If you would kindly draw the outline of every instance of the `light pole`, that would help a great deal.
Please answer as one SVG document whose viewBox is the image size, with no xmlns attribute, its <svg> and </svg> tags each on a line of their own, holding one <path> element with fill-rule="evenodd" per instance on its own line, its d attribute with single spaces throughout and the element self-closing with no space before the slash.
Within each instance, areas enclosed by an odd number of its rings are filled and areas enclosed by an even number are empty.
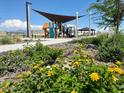
<svg viewBox="0 0 124 93">
<path fill-rule="evenodd" d="M 0 25 L 1 23 L 1 16 L 0 18 Z"/>
<path fill-rule="evenodd" d="M 76 38 L 78 38 L 78 14 L 80 13 L 76 12 Z"/>
<path fill-rule="evenodd" d="M 30 4 L 29 0 L 27 0 L 26 3 L 26 14 L 27 26 L 27 35 L 26 33 L 27 37 L 30 37 L 31 28 L 30 25 L 30 8 L 31 2 Z"/>
</svg>

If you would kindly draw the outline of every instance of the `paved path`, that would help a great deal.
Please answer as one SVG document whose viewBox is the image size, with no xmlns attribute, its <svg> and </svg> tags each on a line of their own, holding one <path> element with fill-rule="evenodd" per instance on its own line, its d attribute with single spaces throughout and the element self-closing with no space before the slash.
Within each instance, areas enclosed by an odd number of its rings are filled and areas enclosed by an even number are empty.
<svg viewBox="0 0 124 93">
<path fill-rule="evenodd" d="M 28 44 L 26 43 L 21 43 L 19 44 L 14 44 L 4 45 L 0 45 L 0 53 L 10 51 L 12 50 L 23 49 L 24 46 Z M 44 45 L 50 45 L 55 44 L 68 42 L 74 40 L 71 38 L 67 38 L 65 39 L 41 39 L 41 43 Z M 35 42 L 30 42 L 29 45 L 34 45 L 37 43 Z"/>
</svg>

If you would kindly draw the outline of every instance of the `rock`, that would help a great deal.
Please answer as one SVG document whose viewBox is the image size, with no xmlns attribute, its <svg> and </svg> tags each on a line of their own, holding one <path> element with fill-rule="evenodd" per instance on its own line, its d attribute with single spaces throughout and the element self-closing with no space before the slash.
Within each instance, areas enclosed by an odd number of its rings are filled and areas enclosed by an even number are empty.
<svg viewBox="0 0 124 93">
<path fill-rule="evenodd" d="M 91 44 L 87 44 L 86 47 L 86 49 L 90 49 L 88 48 L 93 49 L 97 49 L 98 47 L 98 46 Z"/>
</svg>

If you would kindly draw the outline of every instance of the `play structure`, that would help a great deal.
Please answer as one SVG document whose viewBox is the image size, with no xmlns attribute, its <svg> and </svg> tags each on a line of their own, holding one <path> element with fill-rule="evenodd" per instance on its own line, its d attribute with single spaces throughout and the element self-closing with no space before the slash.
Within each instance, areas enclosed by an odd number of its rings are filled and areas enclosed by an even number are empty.
<svg viewBox="0 0 124 93">
<path fill-rule="evenodd" d="M 44 23 L 43 27 L 44 33 L 45 38 L 51 38 L 66 37 L 78 37 L 78 33 L 82 31 L 78 30 L 78 19 L 82 17 L 87 16 L 87 13 L 86 15 L 78 16 L 78 12 L 76 12 L 76 16 L 71 16 L 61 15 L 55 14 L 44 12 L 38 10 L 32 9 L 32 10 L 41 15 L 45 17 L 51 21 L 49 22 Z M 26 3 L 26 11 L 27 27 L 27 37 L 28 37 L 32 36 L 30 35 L 31 31 L 30 22 L 30 7 L 31 3 L 28 1 Z M 68 26 L 64 24 L 67 22 L 71 21 L 73 20 L 77 20 L 74 22 L 76 22 L 75 26 Z M 89 36 L 91 33 L 91 29 L 90 22 L 91 24 L 90 19 L 90 13 L 89 15 Z"/>
<path fill-rule="evenodd" d="M 52 38 L 65 37 L 74 37 L 75 35 L 75 26 L 69 26 L 63 25 L 59 25 L 59 23 L 55 22 L 57 23 L 51 22 L 47 23 L 46 22 L 43 26 L 44 34 L 45 38 Z"/>
<path fill-rule="evenodd" d="M 75 26 L 67 26 L 65 23 L 76 19 L 76 24 L 77 22 L 79 17 L 80 18 L 84 16 L 86 15 L 80 16 L 76 15 L 78 16 L 70 16 L 60 15 L 49 13 L 43 12 L 33 9 L 33 11 L 34 11 L 50 20 L 52 22 L 48 22 L 43 25 L 44 34 L 45 38 L 51 38 L 66 37 L 76 37 L 78 32 L 78 28 L 77 25 Z"/>
</svg>

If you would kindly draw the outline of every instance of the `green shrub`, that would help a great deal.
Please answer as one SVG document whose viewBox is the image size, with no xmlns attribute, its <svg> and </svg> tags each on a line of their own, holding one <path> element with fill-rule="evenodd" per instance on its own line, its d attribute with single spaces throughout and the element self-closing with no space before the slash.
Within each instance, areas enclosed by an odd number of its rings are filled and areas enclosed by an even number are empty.
<svg viewBox="0 0 124 93">
<path fill-rule="evenodd" d="M 0 38 L 0 44 L 10 44 L 17 43 L 22 41 L 20 37 L 18 36 L 13 36 L 15 37 L 9 36 L 4 36 Z"/>
<path fill-rule="evenodd" d="M 124 34 L 122 33 L 117 33 L 119 34 L 115 34 L 104 40 L 100 46 L 98 50 L 97 56 L 99 60 L 107 62 L 116 62 L 114 61 L 118 60 L 122 61 L 124 57 Z"/>
<path fill-rule="evenodd" d="M 102 33 L 104 34 L 99 34 L 96 36 L 96 40 L 95 40 L 91 43 L 99 46 L 100 45 L 101 45 L 104 40 L 104 39 L 108 38 L 108 34 Z"/>
<path fill-rule="evenodd" d="M 63 52 L 62 49 L 53 49 L 47 46 L 43 46 L 42 44 L 38 42 L 38 44 L 37 42 L 35 46 L 24 47 L 26 48 L 23 50 L 26 55 L 31 58 L 31 60 L 35 61 L 36 59 L 37 61 L 40 60 L 38 61 L 42 60 L 46 62 L 48 62 L 50 60 L 56 60 L 56 58 L 60 56 L 60 54 L 61 56 Z"/>
<path fill-rule="evenodd" d="M 22 41 L 20 37 L 18 35 L 17 37 L 13 37 L 13 41 L 16 43 L 17 43 Z"/>
<path fill-rule="evenodd" d="M 6 37 L 2 37 L 0 40 L 0 44 L 11 44 L 15 42 L 13 42 L 11 37 L 5 36 Z"/>
<path fill-rule="evenodd" d="M 3 75 L 9 72 L 16 72 L 18 70 L 23 70 L 27 69 L 27 66 L 28 68 L 30 64 L 37 63 L 44 61 L 43 65 L 44 64 L 47 65 L 49 64 L 51 60 L 55 62 L 55 61 L 59 56 L 63 54 L 63 50 L 59 49 L 53 49 L 47 46 L 44 46 L 40 43 L 36 43 L 36 45 L 34 46 L 25 46 L 23 50 L 18 50 L 10 52 L 6 55 L 4 55 L 0 56 L 0 75 Z"/>
<path fill-rule="evenodd" d="M 101 45 L 102 41 L 109 36 L 106 34 L 100 34 L 95 37 L 86 37 L 79 40 L 75 40 L 71 42 L 74 43 L 88 44 L 93 44 L 98 46 Z"/>
</svg>

